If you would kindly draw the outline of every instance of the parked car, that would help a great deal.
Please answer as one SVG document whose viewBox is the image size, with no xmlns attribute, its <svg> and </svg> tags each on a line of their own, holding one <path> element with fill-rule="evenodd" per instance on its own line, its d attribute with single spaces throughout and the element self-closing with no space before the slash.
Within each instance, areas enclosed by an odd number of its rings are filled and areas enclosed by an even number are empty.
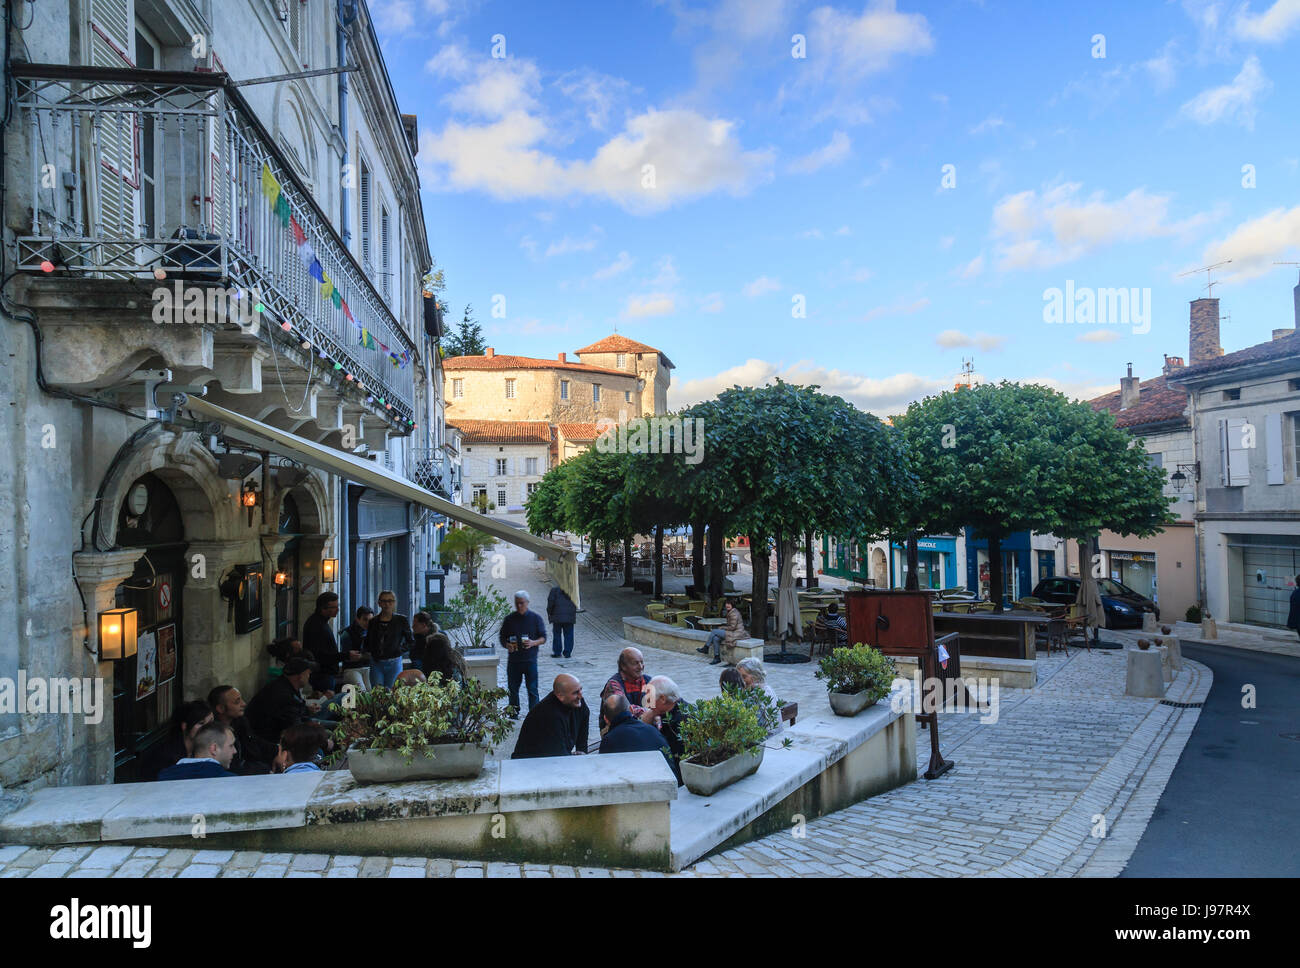
<svg viewBox="0 0 1300 968">
<path fill-rule="evenodd" d="M 1158 605 L 1120 582 L 1107 578 L 1098 579 L 1102 603 L 1106 618 L 1106 629 L 1141 628 L 1143 623 L 1143 612 L 1151 612 L 1159 620 L 1160 614 Z M 1048 603 L 1065 605 L 1074 603 L 1078 598 L 1080 579 L 1071 577 L 1054 577 L 1042 580 L 1034 588 L 1032 596 Z"/>
</svg>

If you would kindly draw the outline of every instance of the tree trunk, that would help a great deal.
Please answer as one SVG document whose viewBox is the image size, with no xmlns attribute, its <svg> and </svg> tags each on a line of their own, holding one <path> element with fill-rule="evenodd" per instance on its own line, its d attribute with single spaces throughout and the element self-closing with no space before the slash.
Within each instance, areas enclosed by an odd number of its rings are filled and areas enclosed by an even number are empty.
<svg viewBox="0 0 1300 968">
<path fill-rule="evenodd" d="M 709 526 L 708 539 L 708 544 L 710 571 L 707 600 L 711 602 L 717 601 L 722 595 L 725 566 L 724 536 L 722 527 L 715 523 Z"/>
<path fill-rule="evenodd" d="M 632 587 L 633 583 L 632 537 L 623 537 L 623 563 L 624 579 L 622 587 Z"/>
<path fill-rule="evenodd" d="M 819 583 L 814 564 L 813 545 L 813 533 L 810 531 L 805 534 L 806 576 L 805 585 L 809 588 L 814 588 L 819 587 Z"/>
<path fill-rule="evenodd" d="M 765 640 L 768 610 L 767 605 L 769 562 L 766 537 L 750 534 L 749 538 L 753 575 L 751 591 L 752 595 L 752 603 L 749 628 L 750 636 Z"/>
<path fill-rule="evenodd" d="M 988 539 L 988 551 L 990 559 L 990 598 L 995 604 L 995 613 L 1001 613 L 1003 609 L 1003 597 L 1004 579 L 1002 567 L 1001 535 L 990 535 Z"/>
<path fill-rule="evenodd" d="M 905 589 L 913 591 L 919 590 L 919 553 L 917 536 L 915 532 L 910 532 L 907 537 L 906 544 L 907 566 L 908 572 L 905 584 Z"/>
<path fill-rule="evenodd" d="M 654 596 L 655 600 L 662 599 L 663 591 L 663 557 L 664 529 L 662 525 L 656 525 L 654 539 Z"/>
<path fill-rule="evenodd" d="M 705 566 L 704 562 L 705 550 L 705 523 L 702 519 L 692 523 L 692 582 L 697 594 L 701 593 L 705 585 Z"/>
</svg>

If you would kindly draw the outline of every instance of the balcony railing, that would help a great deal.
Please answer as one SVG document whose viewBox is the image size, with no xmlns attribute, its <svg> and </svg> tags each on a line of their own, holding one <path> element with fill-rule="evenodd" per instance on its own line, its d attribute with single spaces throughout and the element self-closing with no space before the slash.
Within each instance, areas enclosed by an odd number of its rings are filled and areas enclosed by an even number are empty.
<svg viewBox="0 0 1300 968">
<path fill-rule="evenodd" d="M 457 484 L 450 461 L 441 448 L 408 448 L 407 453 L 407 461 L 406 476 L 414 483 L 438 494 L 450 500 Z"/>
<path fill-rule="evenodd" d="M 14 64 L 18 105 L 30 143 L 31 234 L 17 237 L 18 270 L 38 271 L 46 260 L 75 275 L 110 278 L 164 278 L 256 291 L 275 324 L 260 328 L 268 339 L 311 341 L 311 349 L 337 361 L 403 424 L 413 416 L 416 349 L 373 284 L 348 250 L 290 163 L 225 74 Z M 297 230 L 341 298 L 337 307 L 309 267 Z M 293 326 L 291 335 L 280 328 L 285 320 Z M 277 184 L 282 203 L 271 202 Z M 409 363 L 395 366 L 390 353 Z"/>
</svg>

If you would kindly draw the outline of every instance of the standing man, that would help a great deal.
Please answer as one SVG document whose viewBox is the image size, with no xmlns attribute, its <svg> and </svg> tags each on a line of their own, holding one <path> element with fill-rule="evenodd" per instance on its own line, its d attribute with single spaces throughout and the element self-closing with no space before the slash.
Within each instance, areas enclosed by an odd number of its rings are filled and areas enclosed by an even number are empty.
<svg viewBox="0 0 1300 968">
<path fill-rule="evenodd" d="M 519 691 L 521 680 L 526 680 L 530 711 L 539 704 L 537 652 L 538 647 L 546 641 L 545 625 L 540 615 L 529 609 L 530 595 L 526 590 L 519 590 L 514 595 L 515 609 L 503 621 L 498 640 L 508 650 L 507 677 L 510 705 L 520 711 Z"/>
<path fill-rule="evenodd" d="M 1289 604 L 1289 613 L 1286 625 L 1300 634 L 1300 574 L 1295 577 L 1295 588 L 1291 594 Z"/>
<path fill-rule="evenodd" d="M 339 596 L 333 592 L 324 592 L 316 598 L 315 612 L 304 621 L 301 637 L 303 648 L 309 651 L 320 668 L 310 676 L 311 685 L 319 692 L 334 692 L 342 658 L 331 624 L 332 620 L 339 613 Z"/>
<path fill-rule="evenodd" d="M 570 596 L 556 584 L 549 592 L 547 604 L 547 616 L 553 627 L 552 658 L 562 657 L 570 658 L 573 648 L 574 624 L 576 620 L 576 607 Z"/>
<path fill-rule="evenodd" d="M 583 698 L 581 683 L 575 676 L 561 673 L 554 681 L 552 692 L 528 713 L 521 728 L 511 759 L 518 759 L 568 755 L 587 752 L 590 712 Z"/>
<path fill-rule="evenodd" d="M 365 641 L 365 651 L 369 653 L 371 662 L 371 687 L 384 686 L 391 689 L 402 669 L 402 657 L 414 644 L 414 636 L 410 625 L 405 615 L 395 614 L 396 598 L 392 590 L 381 591 L 378 600 L 380 612 L 371 618 Z"/>
</svg>

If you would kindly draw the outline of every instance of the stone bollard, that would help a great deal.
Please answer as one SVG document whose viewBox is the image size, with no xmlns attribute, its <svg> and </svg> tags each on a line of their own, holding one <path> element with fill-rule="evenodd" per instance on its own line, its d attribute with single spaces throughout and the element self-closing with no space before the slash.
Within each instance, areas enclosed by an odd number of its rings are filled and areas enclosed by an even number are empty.
<svg viewBox="0 0 1300 968">
<path fill-rule="evenodd" d="M 1202 619 L 1201 626 L 1201 638 L 1209 640 L 1217 639 L 1217 625 L 1215 621 L 1212 617 L 1207 616 Z"/>
<path fill-rule="evenodd" d="M 1173 670 L 1180 671 L 1184 668 L 1181 652 L 1181 641 L 1173 636 L 1164 638 L 1164 643 L 1168 651 L 1170 665 Z"/>
<path fill-rule="evenodd" d="M 1148 612 L 1143 612 L 1142 629 L 1143 632 L 1153 632 L 1157 631 L 1156 619 L 1154 613 Z"/>
<path fill-rule="evenodd" d="M 1167 684 L 1171 682 L 1173 678 L 1173 672 L 1170 663 L 1167 646 L 1161 645 L 1152 651 L 1159 651 L 1161 664 L 1161 671 L 1164 682 Z"/>
<path fill-rule="evenodd" d="M 1142 650 L 1135 647 L 1127 650 L 1126 690 L 1124 695 L 1145 698 L 1163 698 L 1165 694 L 1164 678 L 1162 673 L 1160 653 L 1154 649 Z"/>
</svg>

